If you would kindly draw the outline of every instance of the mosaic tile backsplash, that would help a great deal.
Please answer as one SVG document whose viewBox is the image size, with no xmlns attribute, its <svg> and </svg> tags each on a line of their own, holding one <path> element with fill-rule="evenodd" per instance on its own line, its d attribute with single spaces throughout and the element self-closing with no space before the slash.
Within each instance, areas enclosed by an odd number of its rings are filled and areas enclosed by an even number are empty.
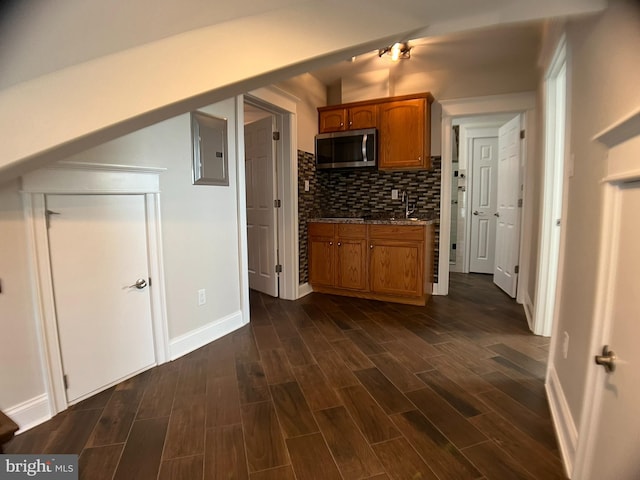
<svg viewBox="0 0 640 480">
<path fill-rule="evenodd" d="M 375 217 L 404 216 L 404 207 L 400 198 L 396 200 L 391 200 L 391 190 L 408 191 L 411 205 L 415 203 L 416 210 L 413 215 L 420 218 L 440 218 L 440 197 L 441 157 L 432 157 L 432 168 L 428 170 L 400 172 L 387 172 L 367 169 L 316 171 L 314 154 L 298 150 L 300 276 L 300 284 L 308 282 L 307 241 L 307 219 L 321 217 Z M 439 234 L 439 225 L 435 224 L 434 279 L 437 283 L 437 269 Z M 306 179 L 310 185 L 309 192 L 305 192 L 304 185 Z"/>
</svg>

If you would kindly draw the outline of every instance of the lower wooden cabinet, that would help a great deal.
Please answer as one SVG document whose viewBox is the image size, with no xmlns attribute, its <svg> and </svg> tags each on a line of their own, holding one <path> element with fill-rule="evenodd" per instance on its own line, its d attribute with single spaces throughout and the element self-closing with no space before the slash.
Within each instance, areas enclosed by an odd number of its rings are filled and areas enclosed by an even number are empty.
<svg viewBox="0 0 640 480">
<path fill-rule="evenodd" d="M 415 226 L 399 226 L 371 225 L 369 229 L 371 292 L 383 294 L 420 297 L 424 294 L 425 280 L 425 259 L 425 227 Z"/>
<path fill-rule="evenodd" d="M 431 226 L 378 225 L 319 223 L 310 223 L 309 228 L 309 273 L 310 283 L 315 291 L 406 303 L 424 305 L 431 292 L 431 273 L 430 262 L 432 262 Z"/>
<path fill-rule="evenodd" d="M 368 285 L 367 278 L 366 257 L 367 259 L 366 225 L 344 224 L 337 224 L 334 243 L 335 247 L 335 286 L 341 288 L 356 290 L 366 290 Z"/>
<path fill-rule="evenodd" d="M 309 236 L 308 249 L 309 255 L 308 259 L 309 267 L 309 282 L 314 285 L 323 286 L 333 286 L 335 277 L 334 244 L 334 224 L 329 224 L 315 223 L 309 225 Z"/>
<path fill-rule="evenodd" d="M 309 227 L 309 277 L 311 285 L 334 287 L 356 290 L 366 290 L 368 286 L 366 271 L 366 225 L 311 223 Z"/>
</svg>

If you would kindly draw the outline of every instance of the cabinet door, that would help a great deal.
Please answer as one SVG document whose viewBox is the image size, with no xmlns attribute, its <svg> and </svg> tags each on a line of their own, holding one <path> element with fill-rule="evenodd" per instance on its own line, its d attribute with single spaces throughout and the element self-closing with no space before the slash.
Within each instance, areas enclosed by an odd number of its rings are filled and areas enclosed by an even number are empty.
<svg viewBox="0 0 640 480">
<path fill-rule="evenodd" d="M 370 240 L 370 288 L 374 293 L 408 296 L 422 296 L 424 281 L 423 274 L 423 242 L 384 240 Z"/>
<path fill-rule="evenodd" d="M 358 239 L 351 238 L 337 238 L 336 273 L 336 287 L 345 288 L 355 290 L 367 290 L 366 264 L 367 243 L 365 238 Z"/>
<path fill-rule="evenodd" d="M 319 111 L 319 132 L 322 133 L 341 131 L 346 129 L 346 122 L 347 112 L 346 108 L 335 108 L 337 109 L 323 110 Z"/>
<path fill-rule="evenodd" d="M 425 156 L 426 130 L 426 99 L 410 99 L 379 104 L 379 169 L 395 169 L 428 168 L 428 163 Z"/>
<path fill-rule="evenodd" d="M 313 285 L 334 286 L 334 243 L 332 238 L 309 236 L 309 283 Z"/>
<path fill-rule="evenodd" d="M 376 105 L 362 105 L 364 106 L 350 107 L 348 110 L 348 114 L 349 120 L 348 125 L 348 129 L 353 130 L 358 129 L 375 128 L 377 125 L 377 109 Z"/>
</svg>

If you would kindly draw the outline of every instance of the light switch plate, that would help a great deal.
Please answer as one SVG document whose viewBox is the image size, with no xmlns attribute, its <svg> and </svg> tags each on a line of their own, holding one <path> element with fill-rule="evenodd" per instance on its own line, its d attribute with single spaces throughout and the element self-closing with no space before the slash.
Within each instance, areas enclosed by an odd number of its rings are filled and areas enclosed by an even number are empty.
<svg viewBox="0 0 640 480">
<path fill-rule="evenodd" d="M 396 189 L 392 189 L 391 194 L 392 201 L 393 200 L 397 200 L 398 198 L 398 190 Z"/>
<path fill-rule="evenodd" d="M 310 190 L 310 184 L 309 180 L 305 180 L 304 183 L 304 188 L 305 192 L 309 192 Z"/>
</svg>

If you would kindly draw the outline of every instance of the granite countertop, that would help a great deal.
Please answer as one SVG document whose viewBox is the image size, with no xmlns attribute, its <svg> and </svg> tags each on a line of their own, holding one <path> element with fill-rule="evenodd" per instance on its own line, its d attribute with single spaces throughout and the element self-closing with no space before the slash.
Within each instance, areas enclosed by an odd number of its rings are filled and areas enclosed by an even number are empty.
<svg viewBox="0 0 640 480">
<path fill-rule="evenodd" d="M 407 219 L 403 218 L 371 218 L 373 219 L 358 217 L 353 218 L 349 217 L 321 217 L 319 218 L 312 218 L 307 220 L 307 223 L 334 223 L 357 224 L 389 225 L 431 225 L 437 223 L 438 219 L 429 219 L 411 218 Z"/>
</svg>

